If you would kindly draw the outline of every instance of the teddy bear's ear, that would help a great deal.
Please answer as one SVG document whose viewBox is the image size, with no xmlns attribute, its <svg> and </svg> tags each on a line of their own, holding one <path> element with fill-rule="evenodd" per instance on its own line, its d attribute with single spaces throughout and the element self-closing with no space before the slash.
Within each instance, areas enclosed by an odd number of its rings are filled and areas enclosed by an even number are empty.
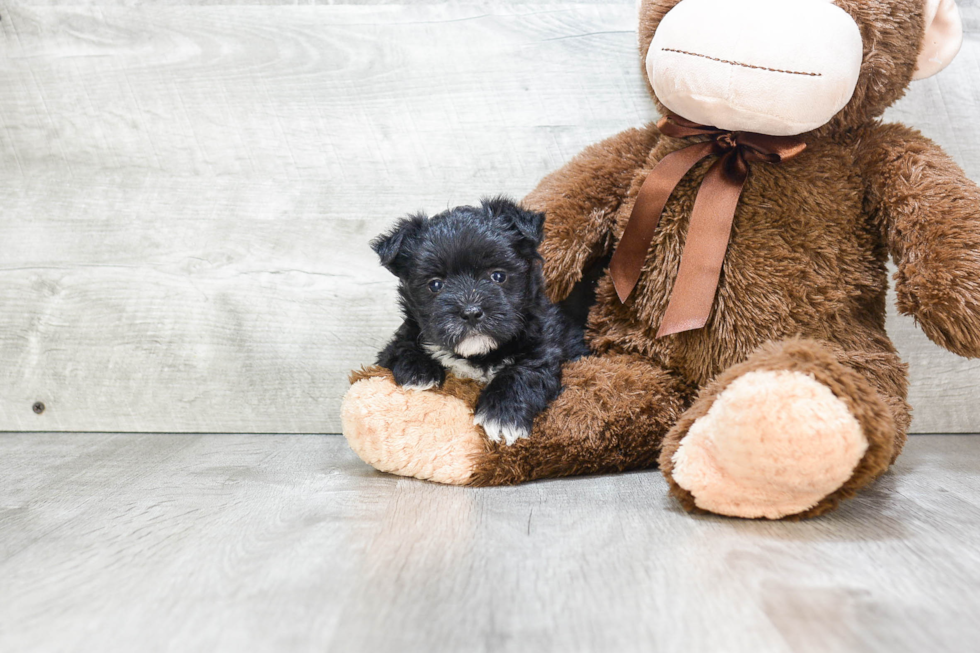
<svg viewBox="0 0 980 653">
<path fill-rule="evenodd" d="M 370 246 L 378 255 L 383 266 L 397 276 L 401 277 L 406 272 L 412 246 L 421 234 L 427 221 L 427 217 L 421 213 L 400 220 L 388 233 L 380 235 L 370 242 Z"/>
<path fill-rule="evenodd" d="M 944 69 L 955 57 L 959 51 L 963 41 L 963 29 L 960 15 L 955 0 L 922 0 L 924 6 L 926 25 L 922 48 L 917 61 L 917 66 L 912 79 L 918 80 L 930 77 Z"/>
<path fill-rule="evenodd" d="M 545 215 L 539 212 L 526 209 L 505 197 L 499 197 L 490 199 L 483 199 L 482 204 L 483 208 L 489 217 L 501 219 L 507 227 L 517 232 L 521 238 L 525 239 L 535 246 L 539 245 L 543 239 L 543 230 Z"/>
</svg>

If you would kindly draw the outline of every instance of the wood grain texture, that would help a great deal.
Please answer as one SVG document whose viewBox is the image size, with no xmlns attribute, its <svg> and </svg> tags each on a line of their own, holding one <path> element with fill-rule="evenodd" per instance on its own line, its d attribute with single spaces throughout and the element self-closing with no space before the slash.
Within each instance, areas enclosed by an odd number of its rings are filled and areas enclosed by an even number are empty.
<svg viewBox="0 0 980 653">
<path fill-rule="evenodd" d="M 332 3 L 318 6 L 206 5 L 194 2 L 72 5 L 34 1 L 0 10 L 0 430 L 327 432 L 339 430 L 338 408 L 348 369 L 370 361 L 397 324 L 392 279 L 377 264 L 366 242 L 397 216 L 419 209 L 433 211 L 498 191 L 520 196 L 587 144 L 654 117 L 636 62 L 633 1 L 609 3 Z M 890 115 L 919 127 L 946 147 L 974 179 L 980 179 L 980 129 L 972 115 L 980 100 L 980 3 L 960 2 L 969 32 L 961 57 L 941 76 L 917 85 Z M 905 319 L 893 318 L 888 325 L 912 367 L 917 432 L 980 430 L 973 399 L 980 384 L 980 365 L 940 351 Z M 38 399 L 48 407 L 40 417 L 30 410 Z"/>
<path fill-rule="evenodd" d="M 863 495 L 827 517 L 804 523 L 755 522 L 687 515 L 666 495 L 666 485 L 657 471 L 534 483 L 519 487 L 479 489 L 449 487 L 379 474 L 356 459 L 341 438 L 328 436 L 0 434 L 0 650 L 84 652 L 229 651 L 471 651 L 852 652 L 965 652 L 980 642 L 980 552 L 980 436 L 915 436 L 895 468 Z"/>
</svg>

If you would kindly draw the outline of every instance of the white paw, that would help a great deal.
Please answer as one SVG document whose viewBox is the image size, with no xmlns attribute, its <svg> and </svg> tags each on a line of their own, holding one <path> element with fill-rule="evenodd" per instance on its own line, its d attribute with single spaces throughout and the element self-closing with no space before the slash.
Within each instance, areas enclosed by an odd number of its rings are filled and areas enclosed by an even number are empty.
<svg viewBox="0 0 980 653">
<path fill-rule="evenodd" d="M 428 390 L 434 388 L 437 384 L 434 382 L 427 382 L 429 383 L 413 384 L 405 384 L 400 387 L 407 390 L 422 391 Z"/>
<path fill-rule="evenodd" d="M 488 438 L 494 442 L 500 442 L 502 439 L 508 446 L 513 444 L 518 440 L 526 437 L 530 434 L 527 429 L 514 425 L 504 425 L 497 421 L 485 419 L 485 416 L 479 414 L 474 417 L 474 425 L 482 426 Z"/>
</svg>

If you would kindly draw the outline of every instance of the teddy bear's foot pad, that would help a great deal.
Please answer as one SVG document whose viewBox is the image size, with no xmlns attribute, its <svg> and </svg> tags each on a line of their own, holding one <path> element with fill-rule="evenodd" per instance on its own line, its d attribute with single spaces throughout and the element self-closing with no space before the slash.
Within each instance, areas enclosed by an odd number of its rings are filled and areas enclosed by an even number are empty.
<svg viewBox="0 0 980 653">
<path fill-rule="evenodd" d="M 485 452 L 485 441 L 473 423 L 472 410 L 463 400 L 439 393 L 402 388 L 383 376 L 360 380 L 353 384 L 344 399 L 341 410 L 343 432 L 350 446 L 362 460 L 381 471 L 449 484 L 462 485 L 470 481 L 477 458 Z"/>
<path fill-rule="evenodd" d="M 706 414 L 694 422 L 673 456 L 673 479 L 679 486 L 692 494 L 697 507 L 714 513 L 736 517 L 776 519 L 806 511 L 848 481 L 868 447 L 862 428 L 845 404 L 826 386 L 807 374 L 793 371 L 754 371 L 737 378 L 719 394 Z"/>
</svg>

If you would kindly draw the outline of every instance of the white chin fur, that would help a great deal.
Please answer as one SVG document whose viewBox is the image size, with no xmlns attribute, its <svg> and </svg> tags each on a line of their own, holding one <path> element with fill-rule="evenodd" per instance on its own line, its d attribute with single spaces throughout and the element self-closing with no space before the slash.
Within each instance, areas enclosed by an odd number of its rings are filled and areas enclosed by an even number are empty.
<svg viewBox="0 0 980 653">
<path fill-rule="evenodd" d="M 509 425 L 503 425 L 498 422 L 491 420 L 485 420 L 483 416 L 478 415 L 474 417 L 474 425 L 482 426 L 488 438 L 494 442 L 499 442 L 502 440 L 508 445 L 512 445 L 518 440 L 527 437 L 530 433 L 525 429 Z"/>
<path fill-rule="evenodd" d="M 486 354 L 493 350 L 497 347 L 497 342 L 491 337 L 484 335 L 470 335 L 465 338 L 456 345 L 455 350 L 459 356 L 467 357 Z"/>
</svg>

